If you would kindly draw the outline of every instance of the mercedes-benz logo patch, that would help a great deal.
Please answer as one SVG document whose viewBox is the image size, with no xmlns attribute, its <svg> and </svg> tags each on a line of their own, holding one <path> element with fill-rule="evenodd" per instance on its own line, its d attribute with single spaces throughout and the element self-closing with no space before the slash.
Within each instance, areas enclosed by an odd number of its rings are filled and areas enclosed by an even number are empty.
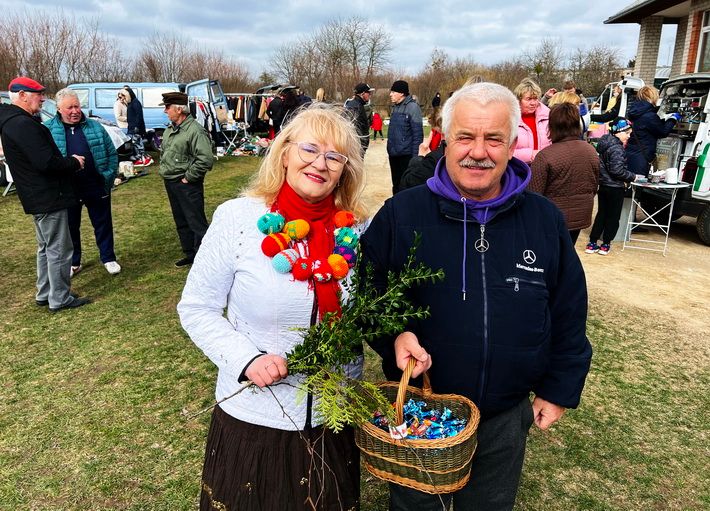
<svg viewBox="0 0 710 511">
<path fill-rule="evenodd" d="M 482 253 L 487 251 L 489 247 L 489 244 L 487 240 L 483 238 L 481 238 L 475 241 L 475 248 L 478 252 Z"/>
<path fill-rule="evenodd" d="M 535 263 L 536 259 L 536 255 L 533 251 L 528 249 L 523 252 L 523 258 L 526 264 L 531 264 Z"/>
</svg>

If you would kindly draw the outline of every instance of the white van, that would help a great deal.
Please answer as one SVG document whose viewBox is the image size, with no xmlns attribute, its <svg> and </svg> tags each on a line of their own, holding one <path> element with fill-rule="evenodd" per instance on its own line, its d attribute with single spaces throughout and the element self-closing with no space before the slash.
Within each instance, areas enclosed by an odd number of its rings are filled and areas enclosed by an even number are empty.
<svg viewBox="0 0 710 511">
<path fill-rule="evenodd" d="M 591 113 L 596 115 L 603 114 L 608 108 L 609 102 L 613 95 L 614 88 L 618 85 L 621 89 L 621 93 L 617 100 L 621 102 L 618 117 L 626 117 L 626 112 L 627 108 L 636 98 L 638 90 L 646 84 L 642 79 L 630 76 L 628 76 L 617 82 L 608 83 L 605 88 L 592 106 Z"/>
<path fill-rule="evenodd" d="M 162 94 L 167 92 L 184 91 L 188 96 L 199 98 L 212 104 L 216 111 L 218 118 L 227 118 L 227 109 L 226 98 L 223 92 L 219 81 L 212 79 L 202 79 L 187 84 L 173 83 L 141 82 L 117 82 L 111 83 L 101 82 L 72 84 L 68 86 L 76 92 L 80 100 L 82 111 L 88 116 L 97 116 L 115 123 L 113 108 L 118 92 L 125 85 L 130 86 L 142 104 L 146 129 L 152 129 L 159 137 L 170 122 L 164 112 L 164 107 L 160 105 L 162 101 Z"/>
<path fill-rule="evenodd" d="M 659 116 L 663 118 L 672 113 L 679 113 L 681 118 L 669 136 L 657 142 L 656 170 L 663 170 L 673 167 L 678 169 L 680 181 L 690 183 L 690 187 L 679 190 L 674 204 L 673 217 L 685 215 L 697 218 L 696 228 L 699 236 L 704 243 L 710 245 L 710 105 L 708 99 L 710 92 L 710 73 L 694 73 L 671 78 L 662 85 L 660 100 Z M 640 200 L 646 210 L 655 211 L 669 202 L 669 194 L 663 191 L 640 188 Z"/>
</svg>

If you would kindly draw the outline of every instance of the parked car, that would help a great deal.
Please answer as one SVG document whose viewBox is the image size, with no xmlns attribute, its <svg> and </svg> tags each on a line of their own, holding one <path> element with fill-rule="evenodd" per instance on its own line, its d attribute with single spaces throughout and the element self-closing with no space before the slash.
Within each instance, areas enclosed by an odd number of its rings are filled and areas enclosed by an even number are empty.
<svg viewBox="0 0 710 511">
<path fill-rule="evenodd" d="M 120 159 L 128 158 L 132 153 L 132 148 L 130 138 L 118 127 L 102 119 L 94 119 L 102 124 L 111 138 L 115 146 Z M 57 112 L 56 102 L 52 99 L 47 98 L 43 103 L 39 116 L 44 123 L 55 116 Z M 8 91 L 0 91 L 0 104 L 11 104 Z"/>
</svg>

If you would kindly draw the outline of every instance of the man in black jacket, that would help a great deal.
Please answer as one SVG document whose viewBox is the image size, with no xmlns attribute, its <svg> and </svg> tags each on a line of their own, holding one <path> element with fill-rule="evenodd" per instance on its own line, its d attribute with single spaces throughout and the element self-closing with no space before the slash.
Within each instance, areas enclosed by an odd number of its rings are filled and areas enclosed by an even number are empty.
<svg viewBox="0 0 710 511">
<path fill-rule="evenodd" d="M 376 287 L 386 288 L 388 271 L 397 272 L 405 262 L 416 233 L 422 236 L 416 254 L 417 261 L 445 272 L 445 280 L 409 290 L 415 304 L 429 308 L 431 317 L 414 322 L 395 339 L 387 338 L 371 343 L 383 360 L 383 369 L 389 380 L 397 380 L 411 358 L 415 360 L 414 378 L 428 369 L 433 392 L 462 394 L 475 402 L 482 414 L 469 483 L 456 493 L 441 495 L 446 509 L 453 498 L 455 510 L 509 511 L 513 508 L 522 468 L 528 430 L 533 422 L 541 429 L 548 429 L 569 408 L 577 407 L 591 359 L 591 347 L 586 337 L 587 295 L 583 269 L 571 243 L 562 213 L 546 198 L 525 190 L 530 178 L 530 167 L 513 157 L 520 114 L 518 101 L 508 89 L 497 84 L 479 83 L 463 87 L 446 102 L 443 112 L 443 128 L 448 145 L 428 184 L 402 191 L 386 202 L 360 240 L 363 262 L 372 264 Z M 390 484 L 390 511 L 441 509 L 438 496 Z"/>
<path fill-rule="evenodd" d="M 369 101 L 371 94 L 375 89 L 364 83 L 358 83 L 354 89 L 354 96 L 346 101 L 345 107 L 351 114 L 358 134 L 360 138 L 361 150 L 363 157 L 369 145 L 369 137 L 370 123 L 368 119 L 368 115 L 365 107 Z"/>
<path fill-rule="evenodd" d="M 32 79 L 21 77 L 10 81 L 9 88 L 12 105 L 0 105 L 0 135 L 8 165 L 11 169 L 19 198 L 26 213 L 33 216 L 38 244 L 37 259 L 37 283 L 36 304 L 42 306 L 48 305 L 51 312 L 78 307 L 91 301 L 87 298 L 81 298 L 70 292 L 70 272 L 72 253 L 72 245 L 68 226 L 67 209 L 77 203 L 71 180 L 72 173 L 84 167 L 84 157 L 76 155 L 63 157 L 53 140 L 49 131 L 35 115 L 39 113 L 44 99 L 44 87 Z"/>
</svg>

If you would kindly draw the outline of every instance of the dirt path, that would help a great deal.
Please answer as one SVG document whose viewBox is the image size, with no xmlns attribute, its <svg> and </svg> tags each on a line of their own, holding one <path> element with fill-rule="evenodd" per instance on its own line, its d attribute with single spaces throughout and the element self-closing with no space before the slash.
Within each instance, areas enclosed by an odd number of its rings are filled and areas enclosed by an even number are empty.
<svg viewBox="0 0 710 511">
<path fill-rule="evenodd" d="M 695 231 L 694 220 L 685 217 L 672 225 L 668 251 L 665 258 L 662 253 L 628 249 L 622 251 L 621 243 L 615 243 L 607 256 L 589 255 L 583 252 L 588 237 L 589 229 L 581 233 L 576 247 L 585 269 L 590 299 L 596 303 L 607 303 L 611 309 L 617 304 L 639 308 L 643 317 L 639 319 L 652 327 L 660 322 L 675 322 L 678 329 L 695 342 L 701 343 L 700 349 L 707 355 L 708 327 L 708 312 L 710 308 L 710 247 L 701 243 Z M 386 150 L 386 141 L 371 141 L 365 160 L 367 177 L 366 200 L 373 214 L 391 194 L 391 182 Z M 660 232 L 642 235 L 650 239 L 662 240 Z"/>
</svg>

